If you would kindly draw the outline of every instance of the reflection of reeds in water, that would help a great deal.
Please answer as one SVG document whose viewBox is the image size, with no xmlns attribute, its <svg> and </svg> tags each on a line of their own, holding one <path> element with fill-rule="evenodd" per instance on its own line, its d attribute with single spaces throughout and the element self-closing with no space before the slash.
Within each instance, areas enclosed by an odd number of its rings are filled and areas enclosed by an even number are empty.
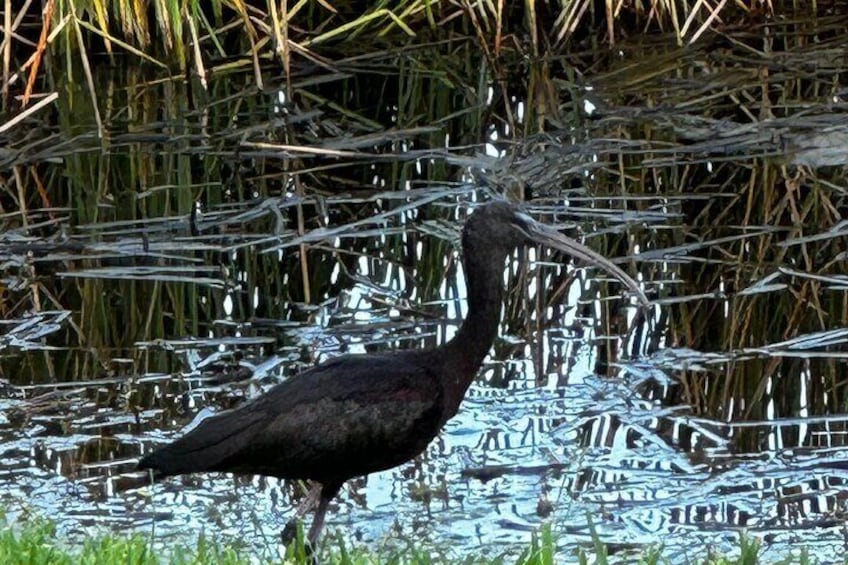
<svg viewBox="0 0 848 565">
<path fill-rule="evenodd" d="M 801 23 L 770 23 L 767 45 L 761 33 L 702 35 L 694 47 L 669 47 L 677 38 L 642 36 L 637 40 L 590 48 L 580 29 L 563 43 L 577 47 L 566 56 L 514 62 L 507 32 L 499 50 L 479 51 L 486 38 L 354 57 L 330 65 L 303 66 L 304 50 L 294 55 L 289 83 L 270 78 L 282 72 L 262 56 L 264 29 L 256 37 L 266 90 L 257 89 L 251 53 L 223 45 L 238 56 L 208 74 L 205 88 L 130 68 L 112 75 L 91 67 L 105 139 L 99 140 L 81 68 L 54 70 L 76 80 L 59 99 L 57 125 L 29 121 L 0 133 L 4 140 L 0 257 L 4 263 L 2 393 L 13 405 L 3 439 L 10 442 L 17 482 L 40 482 L 44 470 L 110 499 L 107 476 L 122 485 L 142 444 L 163 441 L 207 407 L 228 408 L 321 359 L 347 352 L 434 346 L 455 331 L 463 311 L 465 290 L 453 242 L 471 201 L 493 191 L 528 201 L 529 212 L 617 261 L 655 300 L 653 323 L 632 324 L 634 312 L 621 288 L 543 248 L 528 250 L 506 264 L 509 290 L 500 337 L 457 422 L 461 434 L 445 433 L 428 454 L 390 482 L 400 493 L 447 481 L 450 501 L 465 465 L 512 485 L 524 474 L 551 488 L 558 525 L 585 526 L 583 505 L 604 518 L 600 531 L 667 516 L 672 528 L 736 530 L 739 507 L 783 528 L 786 512 L 802 511 L 809 526 L 838 506 L 824 464 L 843 459 L 845 322 L 843 236 L 844 36 L 835 22 L 820 18 L 814 31 Z M 178 488 L 226 505 L 233 483 L 218 478 Z M 373 504 L 373 483 L 366 483 L 343 502 L 355 514 L 360 496 Z M 257 490 L 290 499 L 293 489 L 262 480 Z M 254 511 L 254 480 L 235 481 Z M 567 498 L 580 509 L 577 524 L 561 511 Z M 821 500 L 823 510 L 810 511 L 799 490 Z M 147 512 L 150 505 L 129 495 L 129 506 Z M 456 463 L 456 441 L 473 445 Z M 477 513 L 470 496 L 458 513 Z M 393 504 L 422 508 L 401 495 Z M 528 492 L 510 496 L 523 505 Z"/>
<path fill-rule="evenodd" d="M 843 410 L 845 400 L 839 370 L 846 348 L 845 335 L 828 333 L 845 325 L 844 276 L 839 262 L 844 250 L 842 219 L 844 173 L 833 156 L 844 140 L 844 109 L 831 107 L 829 101 L 845 89 L 835 85 L 837 68 L 826 63 L 813 75 L 792 75 L 789 62 L 780 72 L 743 73 L 741 60 L 755 58 L 764 70 L 771 55 L 732 50 L 694 79 L 680 72 L 699 59 L 706 64 L 710 58 L 694 49 L 666 67 L 625 63 L 597 78 L 598 90 L 614 87 L 623 100 L 642 97 L 644 107 L 605 108 L 603 117 L 591 124 L 588 136 L 595 140 L 613 137 L 616 141 L 592 142 L 590 149 L 601 158 L 588 184 L 595 197 L 609 190 L 611 206 L 628 210 L 640 251 L 631 255 L 652 280 L 663 283 L 662 297 L 667 304 L 666 345 L 696 349 L 715 356 L 706 360 L 711 372 L 682 373 L 688 382 L 681 400 L 696 409 L 721 418 L 763 419 Z M 787 62 L 810 54 L 803 39 L 788 29 L 779 41 L 787 50 Z M 654 212 L 668 211 L 671 224 L 639 218 L 642 211 Z M 619 126 L 627 117 L 642 126 L 642 134 Z M 828 43 L 815 55 L 826 60 L 834 45 Z"/>
<path fill-rule="evenodd" d="M 510 284 L 501 337 L 482 376 L 490 391 L 505 388 L 504 402 L 522 397 L 515 389 L 531 384 L 580 385 L 587 372 L 626 378 L 605 380 L 591 411 L 571 412 L 572 399 L 533 398 L 518 404 L 563 445 L 607 446 L 624 433 L 658 447 L 686 473 L 685 458 L 710 460 L 702 446 L 756 454 L 780 446 L 841 446 L 844 422 L 824 417 L 844 412 L 846 401 L 841 375 L 845 350 L 844 252 L 844 30 L 836 20 L 769 22 L 768 33 L 710 35 L 686 49 L 667 45 L 692 36 L 710 16 L 703 12 L 687 24 L 678 12 L 675 38 L 642 36 L 636 41 L 616 41 L 616 56 L 603 45 L 537 60 L 512 61 L 511 19 L 486 18 L 487 3 L 475 5 L 476 40 L 351 56 L 328 65 L 293 39 L 284 55 L 291 80 L 270 79 L 280 71 L 262 57 L 273 31 L 258 24 L 266 15 L 248 13 L 256 37 L 221 42 L 230 62 L 208 66 L 205 85 L 131 68 L 112 73 L 95 64 L 90 79 L 76 66 L 53 68 L 58 83 L 69 84 L 58 99 L 58 123 L 37 123 L 35 112 L 19 127 L 2 130 L 2 222 L 4 346 L 0 370 L 15 385 L 43 385 L 14 392 L 30 399 L 56 384 L 64 392 L 21 405 L 22 418 L 67 414 L 92 439 L 53 453 L 67 466 L 136 454 L 138 445 L 111 437 L 190 421 L 201 405 L 229 406 L 279 377 L 338 352 L 433 346 L 454 331 L 463 311 L 464 287 L 453 243 L 468 202 L 493 191 L 526 200 L 533 215 L 585 241 L 641 280 L 656 304 L 654 326 L 642 323 L 628 336 L 633 314 L 619 287 L 574 268 L 558 254 L 535 248 L 507 265 Z M 570 16 L 555 20 L 564 45 L 590 45 Z M 588 470 L 573 480 L 577 491 L 607 482 Z M 628 461 L 645 470 L 657 456 L 635 451 Z M 208 25 L 228 38 L 231 13 Z M 182 37 L 198 34 L 208 46 L 213 36 L 205 22 Z M 346 36 L 312 37 L 312 47 L 347 41 Z M 791 422 L 774 425 L 776 418 L 803 416 L 806 428 Z M 340 14 L 325 34 L 356 18 Z M 683 473 L 675 473 L 681 493 L 692 491 Z M 263 71 L 265 91 L 257 88 L 254 60 Z M 101 407 L 111 408 L 105 428 L 96 420 Z M 383 14 L 366 22 L 370 27 L 393 20 Z M 672 15 L 642 13 L 643 23 Z M 93 119 L 93 90 L 102 126 Z"/>
<path fill-rule="evenodd" d="M 751 349 L 827 328 L 845 318 L 838 292 L 819 292 L 824 282 L 811 276 L 833 274 L 840 248 L 838 177 L 820 177 L 827 169 L 796 168 L 793 164 L 828 163 L 828 132 L 823 125 L 838 120 L 836 111 L 794 112 L 795 106 L 808 99 L 826 101 L 839 94 L 838 65 L 817 63 L 816 74 L 791 72 L 808 61 L 829 61 L 839 47 L 835 24 L 821 19 L 816 32 L 832 38 L 811 49 L 800 31 L 784 26 L 775 38 L 784 48 L 779 72 L 750 72 L 774 65 L 775 55 L 732 42 L 718 59 L 709 45 L 659 51 L 658 41 L 619 46 L 629 57 L 590 78 L 595 93 L 605 104 L 591 120 L 570 117 L 583 131 L 555 130 L 517 146 L 510 159 L 497 161 L 470 154 L 462 147 L 476 143 L 499 106 L 484 103 L 485 88 L 446 79 L 480 65 L 473 50 L 429 54 L 424 58 L 451 71 L 446 74 L 423 69 L 414 52 L 403 56 L 409 63 L 395 76 L 362 70 L 355 82 L 331 73 L 294 80 L 283 89 L 301 104 L 287 106 L 246 87 L 251 76 L 232 72 L 225 81 L 209 81 L 213 102 L 178 83 L 146 83 L 132 70 L 125 74 L 130 90 L 97 87 L 109 130 L 108 153 L 100 154 L 102 143 L 88 132 L 58 145 L 54 139 L 13 141 L 6 157 L 21 185 L 11 196 L 23 212 L 15 222 L 23 233 L 53 234 L 56 254 L 28 265 L 19 259 L 20 281 L 63 271 L 58 288 L 29 284 L 29 299 L 16 307 L 65 308 L 80 312 L 75 329 L 87 347 L 128 354 L 133 342 L 163 335 L 204 334 L 212 321 L 224 317 L 223 297 L 234 295 L 235 316 L 290 317 L 281 304 L 325 300 L 340 287 L 329 283 L 337 259 L 352 273 L 357 260 L 373 252 L 367 245 L 316 253 L 312 242 L 261 253 L 319 229 L 337 229 L 339 237 L 369 234 L 362 222 L 377 210 L 389 211 L 400 204 L 372 208 L 362 202 L 422 196 L 418 183 L 462 177 L 470 167 L 484 168 L 490 185 L 529 197 L 568 195 L 570 207 L 564 211 L 556 200 L 547 208 L 590 233 L 590 242 L 611 256 L 626 256 L 647 279 L 662 282 L 668 333 L 666 342 L 709 352 Z M 83 97 L 60 99 L 64 128 L 72 132 L 87 114 Z M 254 306 L 239 273 L 261 283 L 260 293 L 281 298 Z M 549 83 L 560 99 L 582 96 L 578 87 Z M 33 163 L 63 159 L 62 175 L 41 171 Z M 528 106 L 524 124 L 535 123 L 543 108 Z M 741 291 L 773 275 L 777 286 Z M 395 245 L 396 257 L 411 257 L 409 243 Z M 75 227 L 70 239 L 55 228 L 68 222 Z M 366 63 L 378 70 L 384 61 L 372 54 Z M 440 273 L 436 256 L 428 273 Z M 463 93 L 478 91 L 473 105 Z M 450 134 L 450 148 L 443 147 L 445 130 Z"/>
</svg>

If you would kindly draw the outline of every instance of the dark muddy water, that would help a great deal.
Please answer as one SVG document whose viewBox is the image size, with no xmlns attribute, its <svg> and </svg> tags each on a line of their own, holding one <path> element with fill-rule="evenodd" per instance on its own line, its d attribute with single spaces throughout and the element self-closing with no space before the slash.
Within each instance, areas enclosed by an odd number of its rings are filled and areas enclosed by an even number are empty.
<svg viewBox="0 0 848 565">
<path fill-rule="evenodd" d="M 401 124 L 402 109 L 386 100 L 358 109 L 387 124 L 384 131 L 363 133 L 373 122 L 337 110 L 351 93 L 309 83 L 301 89 L 327 97 L 319 112 L 288 103 L 278 94 L 219 84 L 220 105 L 198 110 L 187 95 L 148 88 L 139 104 L 166 104 L 137 124 L 115 120 L 109 151 L 74 129 L 60 134 L 78 145 L 61 155 L 26 153 L 49 171 L 50 202 L 31 202 L 25 211 L 6 215 L 0 246 L 5 272 L 0 398 L 0 505 L 12 519 L 46 514 L 72 537 L 107 529 L 151 533 L 164 544 L 206 533 L 248 546 L 260 556 L 276 556 L 278 532 L 304 494 L 300 486 L 262 478 L 201 475 L 171 479 L 150 489 L 133 469 L 135 459 L 212 412 L 234 406 L 313 364 L 340 354 L 438 345 L 455 334 L 467 305 L 456 236 L 474 203 L 504 192 L 527 202 L 530 213 L 615 259 L 656 303 L 645 321 L 621 288 L 543 248 L 518 252 L 504 267 L 508 294 L 499 337 L 459 413 L 421 457 L 399 468 L 350 482 L 328 514 L 328 535 L 371 546 L 431 546 L 449 555 L 514 553 L 545 523 L 551 523 L 564 561 L 591 544 L 593 530 L 624 563 L 639 548 L 661 544 L 673 562 L 703 557 L 706 548 L 733 552 L 743 530 L 762 538 L 764 559 L 783 557 L 800 542 L 824 562 L 845 554 L 846 371 L 845 172 L 815 149 L 843 138 L 799 128 L 793 105 L 773 106 L 774 118 L 756 128 L 734 112 L 740 98 L 703 64 L 712 55 L 692 48 L 666 70 L 629 83 L 627 65 L 596 76 L 591 94 L 613 103 L 600 118 L 583 116 L 583 101 L 570 86 L 559 93 L 581 109 L 549 134 L 503 143 L 515 130 L 491 116 L 466 112 Z M 822 122 L 846 111 L 844 88 L 800 95 Z M 360 69 L 358 103 L 403 81 Z M 521 125 L 523 104 L 487 86 L 492 115 L 510 104 Z M 429 109 L 445 112 L 459 95 L 445 88 L 445 99 Z M 666 109 L 644 100 L 660 93 Z"/>
</svg>

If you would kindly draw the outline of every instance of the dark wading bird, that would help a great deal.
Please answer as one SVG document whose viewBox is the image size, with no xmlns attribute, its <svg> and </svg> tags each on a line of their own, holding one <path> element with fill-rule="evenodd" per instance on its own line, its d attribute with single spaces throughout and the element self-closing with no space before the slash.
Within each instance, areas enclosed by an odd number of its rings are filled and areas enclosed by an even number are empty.
<svg viewBox="0 0 848 565">
<path fill-rule="evenodd" d="M 180 439 L 140 459 L 139 468 L 152 470 L 155 478 L 195 472 L 222 472 L 265 475 L 286 479 L 309 479 L 320 483 L 320 501 L 307 540 L 315 549 L 329 503 L 348 479 L 401 465 L 421 453 L 456 412 L 496 336 L 501 311 L 504 261 L 516 247 L 538 241 L 563 250 L 578 259 L 602 268 L 627 285 L 647 305 L 647 301 L 633 280 L 604 257 L 538 223 L 508 202 L 495 201 L 477 209 L 469 218 L 461 234 L 468 293 L 468 314 L 454 339 L 432 350 L 409 350 L 334 358 L 283 382 L 257 398 L 233 410 L 210 417 Z"/>
</svg>

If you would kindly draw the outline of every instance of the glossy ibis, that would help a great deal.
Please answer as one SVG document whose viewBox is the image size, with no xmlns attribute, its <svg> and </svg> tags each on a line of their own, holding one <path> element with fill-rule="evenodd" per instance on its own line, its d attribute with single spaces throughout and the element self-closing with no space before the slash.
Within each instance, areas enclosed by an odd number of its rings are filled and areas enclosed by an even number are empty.
<svg viewBox="0 0 848 565">
<path fill-rule="evenodd" d="M 315 549 L 329 503 L 347 479 L 398 466 L 420 454 L 459 408 L 462 399 L 496 337 L 502 304 L 504 259 L 518 246 L 537 241 L 560 248 L 573 256 L 607 270 L 647 302 L 634 281 L 604 257 L 534 221 L 513 204 L 498 200 L 478 208 L 469 218 L 461 235 L 468 294 L 468 314 L 454 339 L 434 349 L 345 356 L 332 359 L 287 380 L 257 398 L 233 410 L 210 417 L 180 439 L 140 459 L 139 468 L 152 469 L 155 477 L 201 472 L 223 472 L 266 475 L 287 479 L 309 479 L 320 483 L 320 501 L 307 539 Z"/>
</svg>

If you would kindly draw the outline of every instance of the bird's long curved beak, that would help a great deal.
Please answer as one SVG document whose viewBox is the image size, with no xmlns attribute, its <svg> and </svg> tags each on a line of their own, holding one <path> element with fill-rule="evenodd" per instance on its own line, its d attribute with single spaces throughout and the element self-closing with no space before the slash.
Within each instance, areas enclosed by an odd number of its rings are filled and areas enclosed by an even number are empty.
<svg viewBox="0 0 848 565">
<path fill-rule="evenodd" d="M 611 261 L 593 250 L 562 234 L 550 227 L 535 220 L 527 214 L 520 212 L 515 213 L 521 224 L 520 228 L 530 240 L 537 242 L 555 249 L 560 250 L 585 263 L 604 270 L 627 287 L 637 298 L 643 306 L 650 306 L 650 301 L 641 289 L 636 281 Z"/>
</svg>

